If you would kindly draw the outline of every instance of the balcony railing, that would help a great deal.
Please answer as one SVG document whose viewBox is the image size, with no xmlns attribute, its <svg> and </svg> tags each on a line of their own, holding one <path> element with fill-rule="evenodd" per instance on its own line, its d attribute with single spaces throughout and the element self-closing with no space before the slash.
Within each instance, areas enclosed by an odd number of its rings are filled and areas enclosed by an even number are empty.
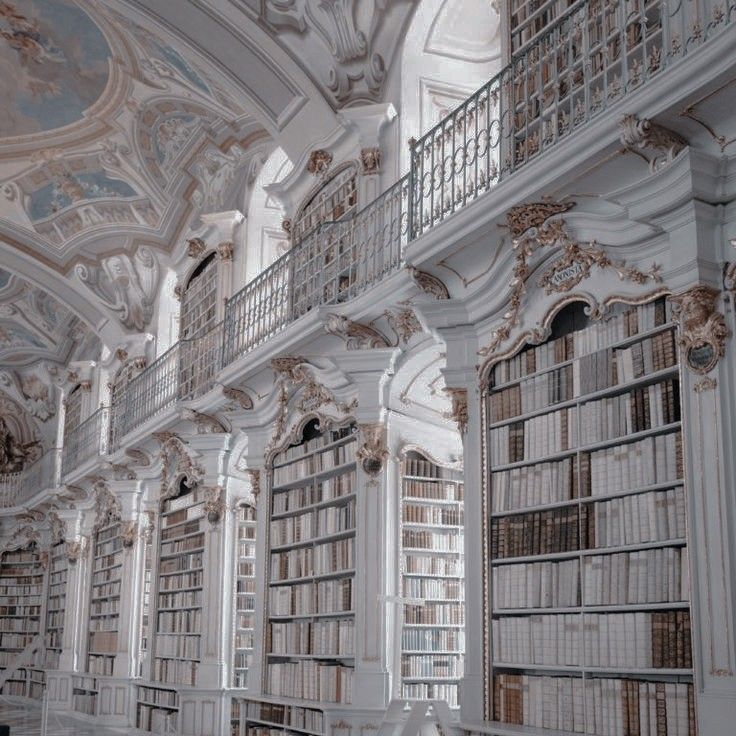
<svg viewBox="0 0 736 736">
<path fill-rule="evenodd" d="M 405 246 L 571 135 L 678 62 L 706 40 L 735 24 L 735 0 L 695 0 L 685 3 L 662 0 L 584 0 L 575 4 L 552 26 L 538 36 L 483 87 L 411 146 L 410 172 L 356 215 L 320 226 L 227 301 L 224 324 L 201 338 L 180 341 L 129 383 L 120 401 L 112 407 L 113 447 L 119 447 L 123 436 L 180 400 L 197 398 L 213 387 L 218 371 L 262 344 L 316 307 L 349 301 L 402 267 Z"/>
<path fill-rule="evenodd" d="M 22 505 L 39 492 L 56 486 L 58 479 L 57 474 L 59 450 L 54 449 L 47 452 L 38 460 L 27 468 L 20 472 L 0 474 L 0 508 L 7 508 Z"/>
<path fill-rule="evenodd" d="M 62 456 L 62 476 L 65 477 L 91 458 L 107 452 L 109 432 L 109 407 L 101 407 L 88 418 L 72 430 L 65 439 Z"/>
</svg>

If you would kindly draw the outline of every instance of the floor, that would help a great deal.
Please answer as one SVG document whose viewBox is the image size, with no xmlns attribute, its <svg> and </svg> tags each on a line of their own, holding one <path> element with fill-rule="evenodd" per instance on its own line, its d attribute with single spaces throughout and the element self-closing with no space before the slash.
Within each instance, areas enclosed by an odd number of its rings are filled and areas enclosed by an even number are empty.
<svg viewBox="0 0 736 736">
<path fill-rule="evenodd" d="M 9 725 L 11 736 L 41 736 L 41 711 L 40 706 L 28 705 L 21 705 L 3 700 L 0 696 L 0 724 Z M 107 729 L 66 716 L 51 712 L 48 719 L 46 736 L 119 736 L 125 731 Z"/>
</svg>

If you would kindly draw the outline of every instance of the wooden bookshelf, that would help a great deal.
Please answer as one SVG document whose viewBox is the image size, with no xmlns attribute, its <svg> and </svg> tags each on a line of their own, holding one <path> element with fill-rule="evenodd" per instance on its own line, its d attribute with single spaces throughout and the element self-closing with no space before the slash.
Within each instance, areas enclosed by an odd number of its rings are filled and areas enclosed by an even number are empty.
<svg viewBox="0 0 736 736">
<path fill-rule="evenodd" d="M 158 579 L 155 614 L 155 632 L 152 652 L 153 660 L 152 681 L 175 685 L 196 686 L 200 654 L 203 596 L 203 563 L 205 539 L 204 497 L 198 488 L 190 490 L 183 486 L 178 497 L 165 500 L 162 505 L 159 545 Z"/>
<path fill-rule="evenodd" d="M 62 541 L 52 546 L 50 551 L 47 594 L 46 615 L 46 667 L 50 669 L 58 669 L 62 646 L 62 641 L 64 626 L 64 618 L 66 607 L 66 596 L 68 565 L 68 560 L 66 552 L 66 544 Z"/>
<path fill-rule="evenodd" d="M 233 698 L 231 729 L 231 736 L 273 736 L 278 733 L 287 736 L 322 736 L 325 732 L 325 713 L 320 709 L 260 700 L 240 698 Z"/>
<path fill-rule="evenodd" d="M 120 623 L 120 595 L 123 561 L 123 550 L 120 521 L 109 520 L 106 524 L 98 529 L 94 534 L 92 551 L 92 573 L 88 630 L 87 673 L 94 675 L 112 676 L 115 658 L 118 646 L 118 634 Z"/>
<path fill-rule="evenodd" d="M 179 696 L 176 690 L 157 687 L 158 686 L 138 685 L 137 690 L 136 725 L 138 729 L 156 734 L 174 734 L 178 733 Z"/>
<path fill-rule="evenodd" d="M 464 636 L 464 534 L 462 470 L 440 467 L 419 452 L 408 452 L 402 467 L 400 588 L 403 605 L 401 640 L 401 697 L 406 699 L 445 700 L 452 708 L 459 705 L 459 682 L 462 677 L 465 645 Z"/>
<path fill-rule="evenodd" d="M 271 471 L 271 487 L 268 552 L 267 630 L 265 640 L 265 666 L 264 689 L 269 695 L 313 701 L 350 703 L 352 699 L 352 675 L 354 668 L 355 617 L 354 613 L 356 474 L 356 439 L 354 426 L 323 432 L 316 430 L 316 421 L 305 427 L 302 442 L 276 454 Z"/>
<path fill-rule="evenodd" d="M 524 350 L 494 366 L 486 402 L 487 443 L 489 458 L 489 560 L 491 620 L 490 670 L 493 722 L 530 727 L 529 733 L 582 732 L 593 734 L 635 732 L 695 736 L 686 521 L 686 491 L 683 480 L 678 354 L 675 332 L 668 303 L 662 299 L 636 307 L 618 305 L 606 321 L 589 321 L 580 304 L 569 305 L 556 316 L 548 342 Z"/>
<path fill-rule="evenodd" d="M 245 505 L 237 509 L 236 574 L 233 678 L 233 687 L 246 688 L 248 672 L 253 655 L 255 618 L 256 552 L 256 511 L 253 506 Z"/>
<path fill-rule="evenodd" d="M 5 670 L 12 662 L 39 633 L 41 624 L 44 572 L 37 546 L 33 543 L 24 549 L 5 552 L 0 559 L 0 671 Z M 32 667 L 23 667 L 14 671 L 3 687 L 2 694 L 6 696 L 31 697 L 37 696 L 38 670 Z"/>
</svg>

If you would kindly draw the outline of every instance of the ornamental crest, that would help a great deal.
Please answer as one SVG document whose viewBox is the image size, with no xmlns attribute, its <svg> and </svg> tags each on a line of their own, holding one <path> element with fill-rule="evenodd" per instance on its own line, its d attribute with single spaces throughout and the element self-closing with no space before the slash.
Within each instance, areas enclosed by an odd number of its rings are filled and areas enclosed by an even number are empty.
<svg viewBox="0 0 736 736">
<path fill-rule="evenodd" d="M 185 444 L 179 437 L 171 433 L 163 432 L 153 434 L 161 443 L 160 455 L 162 464 L 162 473 L 161 488 L 159 497 L 161 501 L 175 497 L 179 494 L 182 482 L 188 488 L 192 488 L 204 478 L 205 472 L 202 466 L 194 462 L 187 452 Z"/>
</svg>

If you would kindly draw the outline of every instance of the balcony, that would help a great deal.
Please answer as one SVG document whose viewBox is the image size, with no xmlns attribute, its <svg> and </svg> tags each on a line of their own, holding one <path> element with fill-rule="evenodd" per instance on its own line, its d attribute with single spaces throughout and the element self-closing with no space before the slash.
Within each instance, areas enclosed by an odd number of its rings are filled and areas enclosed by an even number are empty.
<svg viewBox="0 0 736 736">
<path fill-rule="evenodd" d="M 41 458 L 27 468 L 19 472 L 0 474 L 0 508 L 16 508 L 27 504 L 34 496 L 47 489 L 58 485 L 58 469 L 60 450 L 52 449 L 44 454 Z"/>
<path fill-rule="evenodd" d="M 419 140 L 411 143 L 410 172 L 362 210 L 346 219 L 323 224 L 227 301 L 224 323 L 197 340 L 181 340 L 128 384 L 120 401 L 112 407 L 111 449 L 119 449 L 125 437 L 180 401 L 195 399 L 213 388 L 220 370 L 236 362 L 320 306 L 347 303 L 404 267 L 407 247 L 526 169 L 535 169 L 535 163 L 553 151 L 572 151 L 575 141 L 584 146 L 600 135 L 594 123 L 606 119 L 606 145 L 616 134 L 616 120 L 642 100 L 641 91 L 666 79 L 671 100 L 681 93 L 680 83 L 685 67 L 706 43 L 733 36 L 736 4 L 705 0 L 673 4 L 662 0 L 585 0 L 575 3 L 550 28 L 534 38 L 500 72 Z M 96 448 L 80 438 L 85 451 L 73 450 L 64 464 L 64 473 Z"/>
</svg>

